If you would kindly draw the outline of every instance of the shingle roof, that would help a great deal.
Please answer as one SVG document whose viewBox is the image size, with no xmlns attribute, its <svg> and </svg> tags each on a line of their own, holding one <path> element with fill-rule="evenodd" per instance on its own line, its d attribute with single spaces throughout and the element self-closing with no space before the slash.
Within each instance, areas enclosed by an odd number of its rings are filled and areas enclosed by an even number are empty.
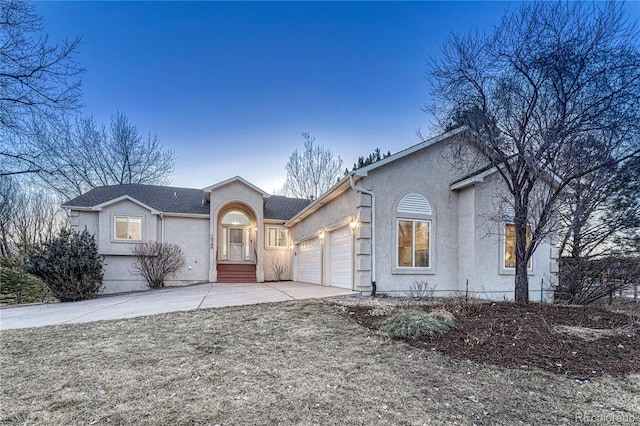
<svg viewBox="0 0 640 426">
<path fill-rule="evenodd" d="M 63 206 L 74 207 L 93 207 L 123 196 L 129 196 L 142 203 L 156 210 L 166 213 L 197 214 L 209 214 L 209 204 L 204 199 L 204 192 L 200 189 L 195 189 L 153 185 L 139 184 L 125 184 L 99 187 L 93 189 L 78 197 L 63 204 Z"/>
<path fill-rule="evenodd" d="M 93 189 L 78 197 L 63 204 L 67 207 L 79 207 L 90 208 L 124 196 L 128 196 L 154 209 L 164 213 L 189 214 L 200 214 L 207 215 L 211 212 L 209 202 L 205 201 L 205 194 L 202 189 L 197 189 L 139 184 L 125 184 L 99 187 Z M 306 207 L 311 201 L 307 199 L 301 199 L 272 195 L 265 200 L 264 209 L 264 219 L 287 220 Z"/>
<path fill-rule="evenodd" d="M 271 195 L 266 201 L 264 207 L 264 218 L 268 219 L 289 220 L 296 214 L 306 207 L 311 203 L 311 200 L 307 199 L 288 198 L 283 196 Z"/>
</svg>

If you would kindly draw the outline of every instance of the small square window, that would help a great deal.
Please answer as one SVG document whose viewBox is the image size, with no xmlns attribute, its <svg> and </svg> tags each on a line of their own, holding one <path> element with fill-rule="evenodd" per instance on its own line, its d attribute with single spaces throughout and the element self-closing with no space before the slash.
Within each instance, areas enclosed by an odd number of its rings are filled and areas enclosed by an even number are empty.
<svg viewBox="0 0 640 426">
<path fill-rule="evenodd" d="M 115 240 L 125 240 L 142 241 L 142 217 L 116 216 L 115 219 Z"/>
<path fill-rule="evenodd" d="M 272 248 L 288 248 L 288 230 L 284 228 L 269 227 L 268 230 L 267 243 L 267 247 Z"/>
</svg>

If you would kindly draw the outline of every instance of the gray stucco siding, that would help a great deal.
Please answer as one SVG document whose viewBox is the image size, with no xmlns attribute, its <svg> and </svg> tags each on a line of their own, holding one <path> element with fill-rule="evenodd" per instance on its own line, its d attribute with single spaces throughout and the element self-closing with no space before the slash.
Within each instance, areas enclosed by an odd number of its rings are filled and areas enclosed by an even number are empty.
<svg viewBox="0 0 640 426">
<path fill-rule="evenodd" d="M 458 206 L 457 195 L 449 190 L 449 185 L 455 174 L 450 165 L 444 158 L 449 149 L 446 143 L 442 143 L 424 149 L 388 165 L 373 170 L 362 180 L 362 186 L 372 190 L 376 197 L 376 237 L 376 279 L 378 292 L 402 293 L 408 290 L 415 281 L 426 281 L 440 292 L 457 290 L 458 232 L 457 214 Z M 399 268 L 397 262 L 397 222 L 398 218 L 413 218 L 430 221 L 430 267 L 426 269 L 418 268 Z M 396 211 L 401 198 L 410 193 L 417 193 L 426 198 L 432 208 L 432 215 L 423 217 L 411 216 Z"/>
<path fill-rule="evenodd" d="M 306 217 L 301 221 L 290 227 L 292 240 L 297 242 L 316 235 L 323 229 L 336 226 L 346 220 L 352 218 L 356 219 L 358 214 L 357 208 L 360 195 L 349 189 L 348 189 L 341 194 Z"/>
<path fill-rule="evenodd" d="M 277 268 L 281 270 L 280 280 L 291 280 L 292 274 L 292 255 L 290 229 L 289 232 L 289 239 L 286 247 L 269 247 L 267 242 L 268 238 L 268 229 L 272 228 L 287 229 L 284 225 L 284 221 L 268 220 L 270 221 L 265 220 L 264 227 L 264 243 L 262 247 L 264 260 L 264 277 L 265 281 L 275 281 L 277 278 L 275 269 Z M 285 268 L 284 272 L 281 268 Z"/>
<path fill-rule="evenodd" d="M 167 285 L 183 285 L 208 281 L 209 261 L 209 218 L 195 218 L 185 217 L 165 216 L 160 220 L 164 222 L 164 242 L 176 244 L 181 248 L 185 257 L 185 266 L 175 276 L 168 279 L 165 283 Z"/>
<path fill-rule="evenodd" d="M 132 267 L 133 257 L 129 255 L 104 255 L 103 272 L 104 272 L 102 293 L 107 294 L 134 291 L 139 291 L 148 289 L 146 282 L 142 277 L 134 273 Z"/>
<path fill-rule="evenodd" d="M 474 240 L 475 254 L 475 279 L 470 285 L 470 289 L 476 297 L 498 300 L 514 298 L 515 269 L 504 269 L 504 230 L 505 222 L 499 218 L 504 199 L 508 199 L 501 177 L 496 173 L 485 178 L 483 182 L 475 185 L 475 198 L 474 202 L 476 207 Z M 530 297 L 533 301 L 539 299 L 539 293 L 541 282 L 550 283 L 555 279 L 550 267 L 550 254 L 552 246 L 549 240 L 545 239 L 538 246 L 532 257 L 531 269 L 528 273 L 529 281 Z"/>
<path fill-rule="evenodd" d="M 129 255 L 133 246 L 142 242 L 158 240 L 157 225 L 157 216 L 153 214 L 147 209 L 137 204 L 127 200 L 125 200 L 103 207 L 99 214 L 98 238 L 99 242 L 98 247 L 99 252 L 104 255 Z M 117 240 L 115 237 L 115 216 L 121 216 L 138 217 L 142 218 L 142 240 L 133 242 L 125 240 Z"/>
</svg>

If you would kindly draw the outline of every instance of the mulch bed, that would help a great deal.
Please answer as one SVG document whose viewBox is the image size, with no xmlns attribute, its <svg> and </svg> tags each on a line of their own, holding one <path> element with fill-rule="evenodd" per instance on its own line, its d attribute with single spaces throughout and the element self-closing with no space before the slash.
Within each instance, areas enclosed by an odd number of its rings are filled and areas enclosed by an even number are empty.
<svg viewBox="0 0 640 426">
<path fill-rule="evenodd" d="M 411 345 L 429 350 L 438 351 L 454 358 L 514 368 L 526 369 L 535 367 L 579 380 L 605 375 L 621 376 L 640 372 L 640 321 L 637 316 L 591 307 L 575 307 L 534 304 L 524 305 L 502 302 L 463 304 L 465 303 L 415 307 L 427 310 L 444 309 L 454 314 L 456 329 L 442 336 L 405 340 Z M 389 315 L 373 314 L 370 306 L 348 306 L 348 312 L 353 320 L 368 328 L 377 329 L 379 323 Z"/>
</svg>

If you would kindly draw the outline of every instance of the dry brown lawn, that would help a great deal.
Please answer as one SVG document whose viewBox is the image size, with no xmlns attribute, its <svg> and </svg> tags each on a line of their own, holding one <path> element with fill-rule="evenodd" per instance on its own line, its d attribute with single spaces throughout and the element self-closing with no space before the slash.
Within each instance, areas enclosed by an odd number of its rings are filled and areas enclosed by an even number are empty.
<svg viewBox="0 0 640 426">
<path fill-rule="evenodd" d="M 640 421 L 640 376 L 598 377 L 583 383 L 537 369 L 526 371 L 461 360 L 392 340 L 379 332 L 358 325 L 350 318 L 349 309 L 328 301 L 299 301 L 291 302 L 174 313 L 133 319 L 0 332 L 1 346 L 0 358 L 1 378 L 0 420 L 3 424 L 221 424 L 327 424 L 354 425 L 489 424 L 493 425 L 585 423 L 631 424 Z"/>
</svg>

